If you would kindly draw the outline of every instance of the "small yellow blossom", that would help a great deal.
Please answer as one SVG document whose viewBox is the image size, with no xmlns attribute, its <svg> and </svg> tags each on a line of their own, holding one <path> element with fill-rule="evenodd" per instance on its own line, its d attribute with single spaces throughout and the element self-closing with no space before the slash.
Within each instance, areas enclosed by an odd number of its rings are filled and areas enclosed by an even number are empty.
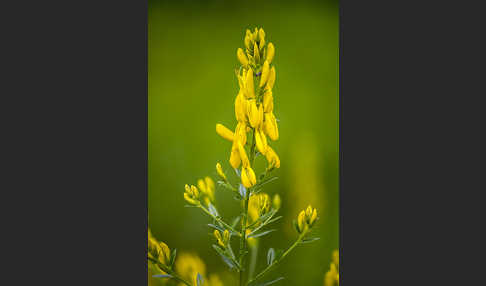
<svg viewBox="0 0 486 286">
<path fill-rule="evenodd" d="M 198 205 L 200 204 L 199 199 L 200 195 L 199 191 L 196 187 L 192 185 L 189 187 L 190 186 L 186 184 L 185 187 L 184 199 L 189 203 L 193 205 Z"/>
<path fill-rule="evenodd" d="M 270 70 L 269 63 L 268 61 L 265 61 L 263 66 L 262 69 L 261 77 L 259 86 L 260 88 L 264 86 L 267 81 L 269 74 Z"/>
<path fill-rule="evenodd" d="M 272 111 L 271 113 L 265 113 L 264 116 L 264 130 L 267 135 L 274 141 L 278 140 L 279 136 L 278 127 L 276 119 Z"/>
<path fill-rule="evenodd" d="M 273 65 L 272 68 L 270 70 L 266 86 L 265 85 L 265 89 L 270 90 L 272 90 L 276 79 L 276 73 L 275 68 Z"/>
<path fill-rule="evenodd" d="M 317 213 L 316 209 L 309 205 L 306 210 L 302 210 L 299 214 L 297 221 L 298 232 L 301 233 L 306 231 L 310 229 L 314 224 L 317 218 Z"/>
<path fill-rule="evenodd" d="M 272 113 L 274 105 L 273 104 L 273 94 L 271 90 L 266 90 L 263 97 L 263 102 L 264 112 L 267 113 Z"/>
<path fill-rule="evenodd" d="M 265 155 L 267 153 L 268 147 L 267 141 L 266 137 L 264 133 L 261 129 L 257 129 L 256 131 L 255 129 L 255 137 L 257 149 L 259 150 L 259 152 Z"/>
<path fill-rule="evenodd" d="M 250 167 L 246 167 L 248 168 L 243 167 L 241 173 L 241 181 L 244 187 L 249 188 L 255 185 L 256 183 L 256 176 L 252 168 Z"/>
<path fill-rule="evenodd" d="M 246 73 L 245 81 L 244 83 L 246 90 L 246 97 L 250 99 L 251 98 L 255 98 L 254 82 L 253 75 L 253 71 L 250 67 Z"/>
<path fill-rule="evenodd" d="M 275 194 L 273 198 L 273 208 L 277 210 L 280 209 L 281 203 L 281 199 L 279 195 L 277 194 Z"/>
<path fill-rule="evenodd" d="M 267 48 L 266 57 L 266 61 L 269 61 L 267 62 L 271 63 L 274 57 L 275 53 L 275 48 L 273 44 L 273 43 L 269 42 L 271 43 L 268 43 Z"/>
<path fill-rule="evenodd" d="M 241 64 L 245 67 L 248 65 L 248 59 L 245 54 L 241 48 L 238 48 L 237 53 L 237 57 Z"/>
<path fill-rule="evenodd" d="M 226 175 L 224 173 L 220 163 L 218 162 L 216 165 L 216 170 L 219 176 L 225 181 L 227 181 Z"/>
<path fill-rule="evenodd" d="M 234 133 L 223 125 L 218 123 L 217 125 L 216 123 L 216 132 L 223 138 L 229 141 L 233 141 L 234 139 Z"/>
</svg>

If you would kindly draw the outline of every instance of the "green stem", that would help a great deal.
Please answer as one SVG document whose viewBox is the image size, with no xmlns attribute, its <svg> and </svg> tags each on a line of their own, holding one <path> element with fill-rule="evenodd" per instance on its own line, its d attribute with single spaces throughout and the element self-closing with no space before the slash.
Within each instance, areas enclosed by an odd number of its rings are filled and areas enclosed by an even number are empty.
<svg viewBox="0 0 486 286">
<path fill-rule="evenodd" d="M 241 268 L 240 270 L 239 285 L 243 286 L 245 263 L 245 257 L 247 250 L 246 232 L 246 228 L 248 212 L 248 206 L 251 189 L 250 187 L 246 192 L 244 200 L 244 211 L 242 215 L 242 221 L 240 237 L 239 263 Z M 256 144 L 255 139 L 255 128 L 253 130 L 252 144 L 250 150 L 250 156 L 249 160 L 250 162 L 250 167 L 254 166 L 253 165 L 255 154 L 255 148 Z"/>
<path fill-rule="evenodd" d="M 173 270 L 168 268 L 164 265 L 160 263 L 156 260 L 149 257 L 148 256 L 148 260 L 149 260 L 157 266 L 161 272 L 164 272 L 170 275 L 172 277 L 169 277 L 188 286 L 193 286 L 188 282 L 186 281 L 182 278 L 177 275 Z"/>
<path fill-rule="evenodd" d="M 251 249 L 251 258 L 250 262 L 248 280 L 250 281 L 253 277 L 256 268 L 256 264 L 258 255 L 258 249 L 259 245 L 258 241 L 256 241 L 256 245 L 252 248 Z"/>
<path fill-rule="evenodd" d="M 256 281 L 262 277 L 279 263 L 299 244 L 307 233 L 307 231 L 306 231 L 299 235 L 299 236 L 297 240 L 284 252 L 280 258 L 268 266 L 261 272 L 248 282 L 247 285 L 248 285 Z"/>
<path fill-rule="evenodd" d="M 235 234 L 239 236 L 240 234 L 235 229 L 225 222 L 220 218 L 215 216 L 204 207 L 205 206 L 199 205 L 198 207 L 200 208 L 207 214 L 212 218 L 223 225 L 225 227 Z"/>
</svg>

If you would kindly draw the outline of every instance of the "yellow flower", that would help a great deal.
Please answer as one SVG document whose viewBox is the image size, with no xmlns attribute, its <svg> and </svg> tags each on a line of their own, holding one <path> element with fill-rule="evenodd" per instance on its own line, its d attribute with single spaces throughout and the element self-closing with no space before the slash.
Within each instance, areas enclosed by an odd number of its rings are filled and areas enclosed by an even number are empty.
<svg viewBox="0 0 486 286">
<path fill-rule="evenodd" d="M 244 97 L 243 92 L 240 91 L 237 96 L 235 100 L 235 116 L 238 122 L 245 122 L 246 120 L 246 102 Z"/>
<path fill-rule="evenodd" d="M 250 67 L 246 73 L 245 81 L 244 83 L 246 90 L 246 97 L 249 98 L 255 98 L 254 82 L 253 75 L 253 71 Z"/>
<path fill-rule="evenodd" d="M 267 113 L 272 113 L 274 105 L 273 104 L 273 94 L 271 90 L 266 90 L 264 94 L 263 99 L 264 112 Z"/>
<path fill-rule="evenodd" d="M 215 196 L 214 198 L 214 194 L 215 186 L 213 180 L 209 177 L 205 177 L 204 180 L 200 179 L 198 180 L 197 184 L 200 191 L 208 198 L 210 202 L 214 202 Z"/>
<path fill-rule="evenodd" d="M 258 151 L 264 155 L 267 153 L 268 146 L 266 137 L 264 133 L 261 129 L 257 129 L 256 131 L 255 129 L 255 137 L 257 149 L 260 150 Z"/>
<path fill-rule="evenodd" d="M 245 145 L 247 140 L 246 131 L 246 124 L 243 122 L 238 122 L 238 123 L 235 129 L 235 136 L 236 140 L 234 141 L 239 141 L 243 146 Z"/>
<path fill-rule="evenodd" d="M 266 61 L 269 61 L 267 62 L 271 63 L 274 57 L 275 53 L 275 49 L 273 43 L 270 42 L 267 46 L 266 55 Z"/>
<path fill-rule="evenodd" d="M 301 233 L 305 232 L 313 226 L 317 218 L 317 213 L 316 209 L 309 205 L 306 210 L 302 210 L 299 214 L 297 221 L 298 232 Z"/>
<path fill-rule="evenodd" d="M 268 78 L 270 71 L 269 62 L 267 61 L 265 61 L 263 66 L 262 69 L 261 77 L 259 86 L 260 88 L 264 86 L 268 79 Z"/>
<path fill-rule="evenodd" d="M 324 286 L 332 286 L 339 285 L 339 254 L 338 250 L 334 250 L 332 254 L 332 262 L 331 262 L 329 271 L 326 273 L 324 281 Z"/>
<path fill-rule="evenodd" d="M 216 123 L 216 132 L 223 138 L 229 141 L 233 141 L 234 139 L 234 133 L 223 125 L 218 123 L 217 125 Z"/>
<path fill-rule="evenodd" d="M 235 169 L 236 169 L 240 166 L 241 160 L 237 146 L 234 143 L 233 145 L 229 161 L 231 166 Z"/>
<path fill-rule="evenodd" d="M 189 203 L 193 205 L 198 205 L 200 204 L 199 200 L 200 194 L 198 190 L 195 186 L 191 185 L 190 188 L 186 183 L 185 188 L 184 199 Z"/>
<path fill-rule="evenodd" d="M 255 100 L 251 100 L 248 102 L 247 109 L 247 113 L 251 127 L 255 128 L 259 126 L 261 122 L 260 120 L 261 118 L 260 112 L 259 108 L 258 108 Z"/>
<path fill-rule="evenodd" d="M 241 181 L 244 187 L 249 188 L 255 185 L 256 183 L 256 176 L 252 168 L 250 167 L 246 167 L 248 168 L 243 167 L 241 173 Z"/>
<path fill-rule="evenodd" d="M 245 54 L 241 48 L 238 48 L 237 53 L 237 57 L 241 64 L 245 67 L 248 65 L 248 60 Z"/>
<path fill-rule="evenodd" d="M 206 282 L 203 282 L 203 285 L 206 286 L 224 286 L 222 281 L 219 277 L 218 275 L 214 274 L 210 274 Z"/>
<path fill-rule="evenodd" d="M 265 155 L 266 158 L 270 166 L 272 166 L 276 168 L 280 168 L 280 160 L 278 156 L 274 150 L 269 146 L 267 146 L 267 151 Z"/>
<path fill-rule="evenodd" d="M 279 136 L 278 127 L 276 119 L 272 111 L 271 113 L 265 113 L 264 116 L 264 129 L 265 133 L 269 136 L 271 140 L 275 141 L 278 140 Z"/>
<path fill-rule="evenodd" d="M 256 42 L 254 44 L 254 57 L 256 62 L 260 62 L 260 56 L 259 49 Z"/>
<path fill-rule="evenodd" d="M 216 170 L 219 176 L 225 181 L 227 180 L 227 179 L 223 171 L 220 163 L 218 162 L 216 165 Z"/>
<path fill-rule="evenodd" d="M 203 261 L 196 254 L 192 253 L 188 253 L 182 252 L 183 253 L 178 253 L 177 258 L 175 264 L 176 273 L 177 273 L 185 280 L 191 282 L 192 285 L 197 285 L 197 274 L 199 273 L 203 278 L 206 277 L 206 267 Z M 183 285 L 182 283 L 178 285 Z"/>
<path fill-rule="evenodd" d="M 272 90 L 276 79 L 276 75 L 275 68 L 273 65 L 272 68 L 270 70 L 266 86 L 265 85 L 265 89 L 270 90 Z"/>
<path fill-rule="evenodd" d="M 237 145 L 239 154 L 243 165 L 243 168 L 247 168 L 251 165 L 250 164 L 248 157 L 244 148 L 241 142 L 237 141 Z"/>
<path fill-rule="evenodd" d="M 171 255 L 169 247 L 163 242 L 158 242 L 152 235 L 149 229 L 148 231 L 148 253 L 149 257 L 153 259 L 157 259 L 162 265 L 166 266 L 170 266 L 170 257 Z"/>
<path fill-rule="evenodd" d="M 261 49 L 262 50 L 265 44 L 265 33 L 263 29 L 261 28 L 260 27 L 258 35 L 259 37 L 259 49 Z"/>
<path fill-rule="evenodd" d="M 223 240 L 223 236 L 222 238 L 220 231 L 219 233 L 219 230 L 214 230 L 214 235 L 217 241 L 217 242 L 221 247 L 226 248 L 226 246 Z"/>
</svg>

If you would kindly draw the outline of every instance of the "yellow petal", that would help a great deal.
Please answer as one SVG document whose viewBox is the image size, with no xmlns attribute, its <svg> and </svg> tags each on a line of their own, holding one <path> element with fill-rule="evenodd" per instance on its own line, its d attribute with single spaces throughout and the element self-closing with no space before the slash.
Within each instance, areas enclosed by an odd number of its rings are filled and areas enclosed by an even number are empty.
<svg viewBox="0 0 486 286">
<path fill-rule="evenodd" d="M 249 119 L 250 125 L 254 128 L 255 128 L 259 125 L 260 121 L 260 117 L 259 110 L 256 104 L 256 101 L 254 100 L 250 100 L 247 106 L 247 114 Z"/>
<path fill-rule="evenodd" d="M 223 125 L 218 123 L 217 125 L 216 123 L 216 132 L 223 138 L 229 141 L 233 141 L 234 139 L 234 133 Z"/>
<path fill-rule="evenodd" d="M 273 164 L 274 167 L 279 168 L 280 168 L 280 160 L 278 156 L 274 150 L 269 146 L 267 146 L 267 152 L 265 155 L 268 162 L 271 166 Z"/>
<path fill-rule="evenodd" d="M 277 124 L 276 119 L 273 113 L 265 113 L 264 126 L 264 130 L 271 140 L 275 141 L 278 140 L 279 137 L 278 128 Z"/>
<path fill-rule="evenodd" d="M 242 144 L 238 140 L 237 145 L 239 154 L 244 168 L 246 168 L 250 165 L 248 157 L 244 148 Z"/>
<path fill-rule="evenodd" d="M 241 64 L 246 67 L 248 64 L 248 60 L 244 52 L 241 48 L 238 48 L 237 53 L 237 57 Z"/>
<path fill-rule="evenodd" d="M 265 113 L 269 113 L 273 112 L 273 106 L 274 108 L 273 99 L 273 94 L 271 90 L 266 90 L 263 97 L 263 103 L 264 111 Z"/>
<path fill-rule="evenodd" d="M 298 228 L 300 233 L 304 230 L 305 222 L 305 211 L 301 211 L 299 214 L 297 222 Z"/>
<path fill-rule="evenodd" d="M 229 161 L 231 166 L 235 169 L 236 169 L 240 166 L 241 162 L 241 160 L 238 149 L 236 148 L 232 148 L 232 149 Z"/>
<path fill-rule="evenodd" d="M 259 49 L 255 41 L 254 46 L 254 57 L 256 62 L 259 63 L 260 61 L 260 56 Z"/>
<path fill-rule="evenodd" d="M 269 61 L 267 62 L 271 63 L 274 57 L 275 53 L 275 49 L 273 43 L 270 42 L 267 46 L 266 55 L 266 61 Z"/>
<path fill-rule="evenodd" d="M 259 86 L 260 88 L 264 86 L 267 81 L 269 76 L 270 70 L 269 62 L 267 61 L 265 61 L 263 66 L 262 69 L 261 77 Z"/>
<path fill-rule="evenodd" d="M 246 107 L 246 105 L 245 105 L 243 92 L 240 91 L 237 96 L 235 100 L 235 116 L 238 122 L 244 122 L 246 118 L 245 117 L 246 111 L 245 113 Z"/>
<path fill-rule="evenodd" d="M 260 130 L 256 130 L 255 133 L 256 146 L 260 153 L 262 153 L 264 156 L 267 152 L 267 146 L 268 148 L 266 137 L 264 133 Z"/>
<path fill-rule="evenodd" d="M 267 82 L 265 89 L 270 90 L 272 90 L 273 87 L 276 79 L 276 75 L 275 68 L 273 65 L 272 68 L 270 70 Z"/>
<path fill-rule="evenodd" d="M 254 81 L 253 74 L 253 70 L 250 68 L 246 73 L 245 83 L 246 93 L 247 98 L 255 98 Z"/>
<path fill-rule="evenodd" d="M 216 170 L 219 176 L 225 180 L 226 180 L 226 177 L 224 173 L 220 163 L 218 162 L 216 165 Z"/>
</svg>

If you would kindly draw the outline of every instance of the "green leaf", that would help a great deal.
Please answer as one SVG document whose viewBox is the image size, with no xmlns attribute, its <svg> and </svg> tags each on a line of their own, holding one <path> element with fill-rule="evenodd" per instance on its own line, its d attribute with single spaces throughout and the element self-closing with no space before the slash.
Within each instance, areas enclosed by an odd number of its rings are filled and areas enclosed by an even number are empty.
<svg viewBox="0 0 486 286">
<path fill-rule="evenodd" d="M 246 237 L 250 238 L 255 238 L 263 236 L 275 231 L 276 231 L 276 229 L 272 229 L 270 230 L 269 230 L 255 234 L 251 234 Z"/>
<path fill-rule="evenodd" d="M 213 244 L 212 246 L 216 251 L 221 256 L 223 260 L 230 268 L 231 269 L 235 268 L 239 269 L 239 267 L 235 262 L 234 260 L 233 260 L 229 257 L 227 255 L 219 246 Z"/>
<path fill-rule="evenodd" d="M 313 238 L 309 238 L 305 239 L 300 242 L 302 244 L 310 243 L 320 239 L 319 237 L 315 237 Z"/>
<path fill-rule="evenodd" d="M 268 251 L 267 256 L 267 265 L 271 265 L 273 263 L 275 256 L 275 250 L 272 248 L 271 247 Z"/>
<path fill-rule="evenodd" d="M 211 214 L 216 217 L 220 217 L 219 216 L 217 209 L 210 203 L 208 205 L 208 209 Z"/>
<path fill-rule="evenodd" d="M 207 225 L 218 230 L 222 232 L 224 232 L 224 228 L 213 224 L 209 224 Z"/>
<path fill-rule="evenodd" d="M 172 278 L 173 276 L 166 274 L 158 274 L 156 275 L 152 275 L 152 277 L 159 278 Z"/>
<path fill-rule="evenodd" d="M 173 249 L 173 251 L 171 253 L 170 262 L 170 266 L 172 267 L 175 261 L 177 253 L 177 249 Z"/>
<path fill-rule="evenodd" d="M 239 222 L 241 217 L 239 216 L 238 216 L 232 221 L 231 226 L 233 228 L 235 228 L 238 223 Z"/>
</svg>

